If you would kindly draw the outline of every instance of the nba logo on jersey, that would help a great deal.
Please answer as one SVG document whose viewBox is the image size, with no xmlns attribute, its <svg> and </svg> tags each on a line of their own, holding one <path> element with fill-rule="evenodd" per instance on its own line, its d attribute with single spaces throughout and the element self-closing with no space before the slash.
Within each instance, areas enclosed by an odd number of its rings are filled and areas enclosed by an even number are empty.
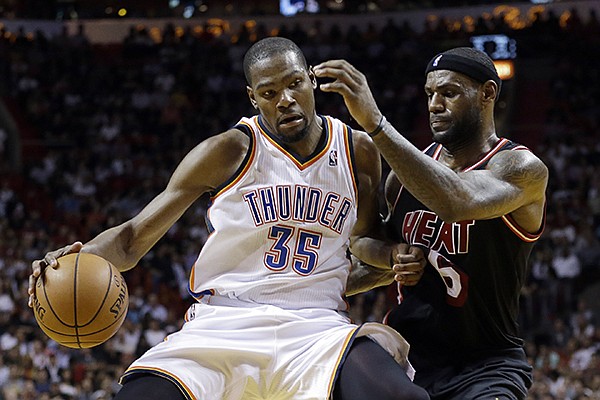
<svg viewBox="0 0 600 400">
<path fill-rule="evenodd" d="M 331 150 L 329 154 L 329 165 L 332 166 L 337 166 L 338 160 L 337 154 L 337 150 Z"/>
</svg>

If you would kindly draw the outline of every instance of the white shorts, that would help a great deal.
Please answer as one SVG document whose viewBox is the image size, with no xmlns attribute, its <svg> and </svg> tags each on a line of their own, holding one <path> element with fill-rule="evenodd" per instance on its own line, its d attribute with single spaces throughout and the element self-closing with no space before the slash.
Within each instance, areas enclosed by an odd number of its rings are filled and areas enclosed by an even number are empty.
<svg viewBox="0 0 600 400">
<path fill-rule="evenodd" d="M 192 305 L 186 315 L 186 322 L 181 330 L 170 335 L 162 342 L 150 349 L 130 366 L 121 379 L 123 383 L 132 375 L 139 372 L 152 373 L 166 378 L 177 385 L 187 399 L 208 400 L 241 400 L 260 399 L 279 400 L 330 399 L 338 370 L 354 338 L 367 335 L 383 346 L 399 363 L 407 368 L 407 374 L 412 378 L 414 371 L 407 362 L 408 344 L 395 330 L 382 324 L 370 323 L 359 326 L 350 323 L 349 319 L 332 310 L 318 309 L 288 310 L 268 305 L 251 305 L 234 300 L 212 297 L 209 304 L 197 303 Z"/>
</svg>

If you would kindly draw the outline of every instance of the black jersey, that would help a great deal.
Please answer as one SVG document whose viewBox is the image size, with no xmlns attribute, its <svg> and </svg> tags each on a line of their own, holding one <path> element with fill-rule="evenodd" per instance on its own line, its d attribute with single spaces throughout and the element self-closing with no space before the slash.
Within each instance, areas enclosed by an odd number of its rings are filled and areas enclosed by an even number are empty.
<svg viewBox="0 0 600 400">
<path fill-rule="evenodd" d="M 419 283 L 414 286 L 401 287 L 399 293 L 399 304 L 387 315 L 387 323 L 400 332 L 411 345 L 410 359 L 417 371 L 449 365 L 464 364 L 483 355 L 522 347 L 523 341 L 519 338 L 517 321 L 519 293 L 526 278 L 528 258 L 534 243 L 540 236 L 543 226 L 535 235 L 522 230 L 509 215 L 487 220 L 475 220 L 446 223 L 412 196 L 406 189 L 401 189 L 395 204 L 390 225 L 396 238 L 427 249 L 429 262 Z M 497 145 L 476 164 L 464 170 L 484 169 L 489 159 L 499 151 L 529 151 L 524 147 L 506 139 L 501 139 Z M 442 145 L 434 143 L 424 152 L 435 159 L 439 158 Z"/>
</svg>

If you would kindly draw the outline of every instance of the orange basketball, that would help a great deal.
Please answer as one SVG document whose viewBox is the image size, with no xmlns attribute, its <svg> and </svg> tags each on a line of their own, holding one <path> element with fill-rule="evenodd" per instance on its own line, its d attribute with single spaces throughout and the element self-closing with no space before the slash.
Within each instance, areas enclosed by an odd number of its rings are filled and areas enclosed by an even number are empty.
<svg viewBox="0 0 600 400">
<path fill-rule="evenodd" d="M 41 329 L 52 339 L 65 346 L 73 348 L 89 348 L 103 343 L 113 336 L 121 326 L 127 313 L 129 301 L 126 283 L 120 272 L 109 262 L 101 257 L 88 253 L 74 253 L 58 258 L 58 265 L 56 269 L 47 267 L 37 281 L 35 289 L 34 314 Z"/>
</svg>

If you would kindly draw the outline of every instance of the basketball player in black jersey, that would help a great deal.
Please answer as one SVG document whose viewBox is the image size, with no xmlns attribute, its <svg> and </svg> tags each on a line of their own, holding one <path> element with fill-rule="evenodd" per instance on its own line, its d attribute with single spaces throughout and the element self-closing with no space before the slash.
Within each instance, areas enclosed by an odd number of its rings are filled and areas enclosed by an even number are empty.
<svg viewBox="0 0 600 400">
<path fill-rule="evenodd" d="M 397 265 L 387 276 L 389 283 L 396 279 L 399 289 L 399 304 L 392 309 L 387 317 L 387 323 L 397 329 L 411 344 L 410 359 L 417 371 L 415 382 L 428 390 L 432 399 L 525 399 L 532 380 L 531 367 L 527 362 L 517 324 L 519 294 L 526 277 L 527 261 L 533 245 L 543 230 L 545 218 L 545 193 L 548 177 L 547 167 L 528 149 L 496 134 L 494 120 L 494 107 L 502 84 L 491 60 L 485 53 L 469 48 L 455 48 L 434 56 L 427 67 L 425 85 L 433 143 L 422 153 L 388 123 L 378 108 L 363 74 L 343 60 L 328 61 L 315 67 L 317 77 L 334 78 L 333 82 L 321 85 L 321 91 L 341 93 L 352 116 L 369 133 L 392 170 L 386 182 L 386 196 L 390 211 L 388 222 L 392 238 L 428 249 L 428 263 L 424 269 L 404 270 Z M 383 266 L 390 262 L 373 239 L 354 243 L 352 252 L 367 264 Z M 386 277 L 363 264 L 355 272 L 369 278 L 376 285 L 386 281 Z"/>
</svg>

